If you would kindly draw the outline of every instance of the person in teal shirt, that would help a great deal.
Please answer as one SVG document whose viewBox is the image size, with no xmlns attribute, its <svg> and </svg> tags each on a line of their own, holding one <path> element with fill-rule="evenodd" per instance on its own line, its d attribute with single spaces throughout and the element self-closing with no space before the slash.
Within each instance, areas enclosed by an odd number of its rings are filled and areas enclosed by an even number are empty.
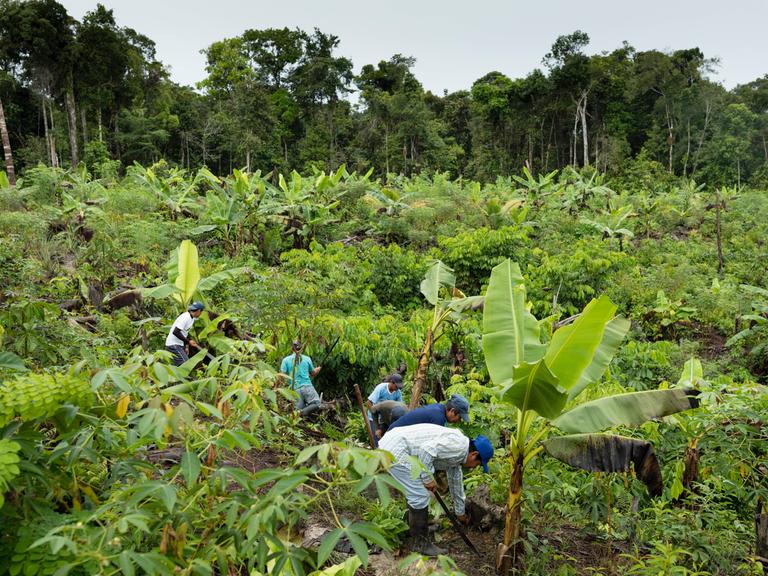
<svg viewBox="0 0 768 576">
<path fill-rule="evenodd" d="M 311 378 L 315 377 L 321 370 L 321 366 L 315 367 L 310 357 L 301 353 L 303 346 L 299 340 L 292 342 L 292 353 L 282 359 L 280 370 L 281 376 L 288 379 L 290 388 L 296 391 L 299 396 L 296 402 L 295 407 L 302 416 L 307 416 L 319 409 L 321 402 L 319 395 L 313 386 Z"/>
</svg>

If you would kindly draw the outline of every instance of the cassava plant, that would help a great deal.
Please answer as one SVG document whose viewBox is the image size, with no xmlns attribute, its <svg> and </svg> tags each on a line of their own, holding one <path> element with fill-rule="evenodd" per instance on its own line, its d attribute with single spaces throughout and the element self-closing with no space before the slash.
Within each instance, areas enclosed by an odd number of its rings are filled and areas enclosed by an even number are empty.
<svg viewBox="0 0 768 576">
<path fill-rule="evenodd" d="M 483 348 L 489 373 L 498 388 L 501 401 L 517 407 L 517 427 L 510 441 L 511 474 L 507 499 L 504 539 L 497 549 L 497 569 L 503 574 L 511 574 L 515 568 L 521 536 L 521 513 L 524 470 L 531 460 L 545 449 L 551 455 L 573 466 L 593 471 L 613 472 L 626 471 L 632 466 L 652 494 L 660 494 L 662 487 L 660 469 L 651 444 L 646 441 L 598 432 L 617 425 L 637 425 L 651 418 L 664 416 L 697 406 L 697 402 L 688 389 L 658 390 L 616 395 L 585 403 L 565 412 L 565 407 L 589 385 L 598 382 L 629 329 L 629 320 L 615 316 L 616 306 L 605 296 L 592 300 L 573 323 L 557 329 L 548 343 L 542 342 L 540 324 L 526 307 L 526 291 L 519 266 L 507 259 L 493 269 L 485 300 L 483 330 Z M 540 444 L 553 427 L 569 434 L 551 438 Z"/>
</svg>

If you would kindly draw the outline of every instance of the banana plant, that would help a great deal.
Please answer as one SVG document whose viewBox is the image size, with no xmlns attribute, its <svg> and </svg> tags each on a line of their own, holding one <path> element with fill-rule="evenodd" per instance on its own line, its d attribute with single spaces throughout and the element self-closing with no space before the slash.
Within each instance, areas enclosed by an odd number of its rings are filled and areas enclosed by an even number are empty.
<svg viewBox="0 0 768 576">
<path fill-rule="evenodd" d="M 611 396 L 584 403 L 564 412 L 566 406 L 590 385 L 599 381 L 629 329 L 630 321 L 615 316 L 616 306 L 605 296 L 592 300 L 573 323 L 559 328 L 547 343 L 542 342 L 540 323 L 527 308 L 525 284 L 518 265 L 507 259 L 493 269 L 485 299 L 483 325 L 483 348 L 489 373 L 502 402 L 517 407 L 517 426 L 509 447 L 511 475 L 507 499 L 504 538 L 497 551 L 497 568 L 502 575 L 511 573 L 516 563 L 520 540 L 524 469 L 545 449 L 551 455 L 571 465 L 588 470 L 609 472 L 628 471 L 633 464 L 638 476 L 654 495 L 661 491 L 661 473 L 650 443 L 638 439 L 596 433 L 617 425 L 637 425 L 651 418 L 657 418 L 698 406 L 695 394 L 686 389 L 657 390 Z M 555 428 L 568 434 L 541 442 Z"/>
<path fill-rule="evenodd" d="M 515 175 L 511 176 L 520 186 L 516 191 L 524 196 L 529 203 L 535 208 L 539 208 L 544 202 L 546 197 L 554 193 L 557 187 L 555 180 L 558 170 L 555 170 L 547 174 L 539 174 L 537 179 L 533 176 L 528 167 L 523 167 L 523 173 L 525 178 Z"/>
<path fill-rule="evenodd" d="M 205 302 L 205 295 L 217 286 L 222 281 L 232 279 L 249 271 L 249 267 L 242 267 L 223 270 L 206 277 L 200 277 L 197 246 L 189 240 L 183 240 L 177 249 L 173 251 L 167 268 L 168 272 L 168 283 L 142 290 L 143 296 L 153 298 L 172 298 L 185 309 L 197 294 Z"/>
<path fill-rule="evenodd" d="M 431 323 L 427 328 L 424 341 L 418 361 L 411 397 L 410 408 L 418 407 L 426 382 L 427 373 L 435 342 L 445 333 L 445 327 L 451 323 L 455 324 L 460 321 L 464 311 L 475 310 L 482 306 L 483 297 L 479 296 L 468 297 L 455 287 L 455 276 L 454 271 L 440 260 L 434 260 L 431 265 L 420 285 L 420 290 L 427 300 L 434 307 Z"/>
</svg>

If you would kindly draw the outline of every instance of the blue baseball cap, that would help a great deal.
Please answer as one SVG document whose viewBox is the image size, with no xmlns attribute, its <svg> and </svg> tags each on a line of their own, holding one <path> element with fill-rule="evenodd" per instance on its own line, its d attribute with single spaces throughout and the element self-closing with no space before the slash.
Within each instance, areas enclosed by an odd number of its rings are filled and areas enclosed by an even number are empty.
<svg viewBox="0 0 768 576">
<path fill-rule="evenodd" d="M 485 435 L 478 435 L 473 441 L 474 446 L 480 456 L 484 472 L 488 473 L 488 461 L 493 457 L 494 451 L 491 441 Z"/>
<path fill-rule="evenodd" d="M 464 422 L 469 422 L 469 402 L 464 396 L 457 394 L 453 394 L 450 399 L 446 403 L 446 408 L 452 408 L 458 413 Z"/>
<path fill-rule="evenodd" d="M 196 311 L 200 311 L 204 310 L 205 306 L 202 302 L 196 301 L 189 305 L 188 310 L 189 311 L 191 312 Z"/>
</svg>

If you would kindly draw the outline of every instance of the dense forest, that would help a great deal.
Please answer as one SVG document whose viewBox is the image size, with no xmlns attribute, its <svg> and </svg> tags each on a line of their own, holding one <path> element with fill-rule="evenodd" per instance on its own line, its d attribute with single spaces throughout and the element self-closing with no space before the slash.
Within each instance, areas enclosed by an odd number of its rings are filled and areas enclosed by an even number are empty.
<svg viewBox="0 0 768 576">
<path fill-rule="evenodd" d="M 761 576 L 768 573 L 768 247 L 768 76 L 730 91 L 706 78 L 716 64 L 697 50 L 636 52 L 628 43 L 608 54 L 588 55 L 589 37 L 580 31 L 556 39 L 540 69 L 517 81 L 491 71 L 466 91 L 438 96 L 425 91 L 412 73 L 414 59 L 398 55 L 353 74 L 352 61 L 338 54 L 339 39 L 317 30 L 250 30 L 207 47 L 207 77 L 195 88 L 174 85 L 148 37 L 117 24 L 111 11 L 99 5 L 78 23 L 55 0 L 0 1 L 0 122 L 6 165 L 0 172 L 0 575 L 321 576 L 480 575 L 527 576 Z M 452 505 L 467 545 L 438 501 L 430 495 L 420 525 L 394 471 L 396 451 L 377 448 L 363 401 L 372 391 L 395 385 L 410 410 L 463 397 L 468 409 L 431 435 L 465 439 L 467 465 L 481 435 L 494 456 L 465 467 L 458 484 L 467 495 L 464 515 L 457 509 L 456 476 L 433 474 L 430 488 Z M 296 348 L 315 360 L 313 413 L 304 413 L 283 364 Z M 189 316 L 187 360 L 167 345 L 180 319 Z"/>
<path fill-rule="evenodd" d="M 17 170 L 37 164 L 76 166 L 82 159 L 90 168 L 103 171 L 164 160 L 191 170 L 204 166 L 221 175 L 238 168 L 284 171 L 335 170 L 340 164 L 363 172 L 373 165 L 377 174 L 439 172 L 485 182 L 516 172 L 524 165 L 532 172 L 592 165 L 603 171 L 620 171 L 626 159 L 641 157 L 661 163 L 669 172 L 715 185 L 768 182 L 768 76 L 728 91 L 706 77 L 718 64 L 695 47 L 668 53 L 656 50 L 638 51 L 626 42 L 611 52 L 589 55 L 589 35 L 579 31 L 557 38 L 542 59 L 542 67 L 517 80 L 491 70 L 465 90 L 439 95 L 426 92 L 412 71 L 415 58 L 398 54 L 376 64 L 366 62 L 355 76 L 352 61 L 338 52 L 339 38 L 319 30 L 249 29 L 237 37 L 223 39 L 207 47 L 205 76 L 195 88 L 172 83 L 167 69 L 156 57 L 154 42 L 139 32 L 119 25 L 111 11 L 100 5 L 77 22 L 55 0 L 1 1 L 0 11 L 0 95 L 7 125 L 6 162 L 12 152 Z"/>
</svg>

